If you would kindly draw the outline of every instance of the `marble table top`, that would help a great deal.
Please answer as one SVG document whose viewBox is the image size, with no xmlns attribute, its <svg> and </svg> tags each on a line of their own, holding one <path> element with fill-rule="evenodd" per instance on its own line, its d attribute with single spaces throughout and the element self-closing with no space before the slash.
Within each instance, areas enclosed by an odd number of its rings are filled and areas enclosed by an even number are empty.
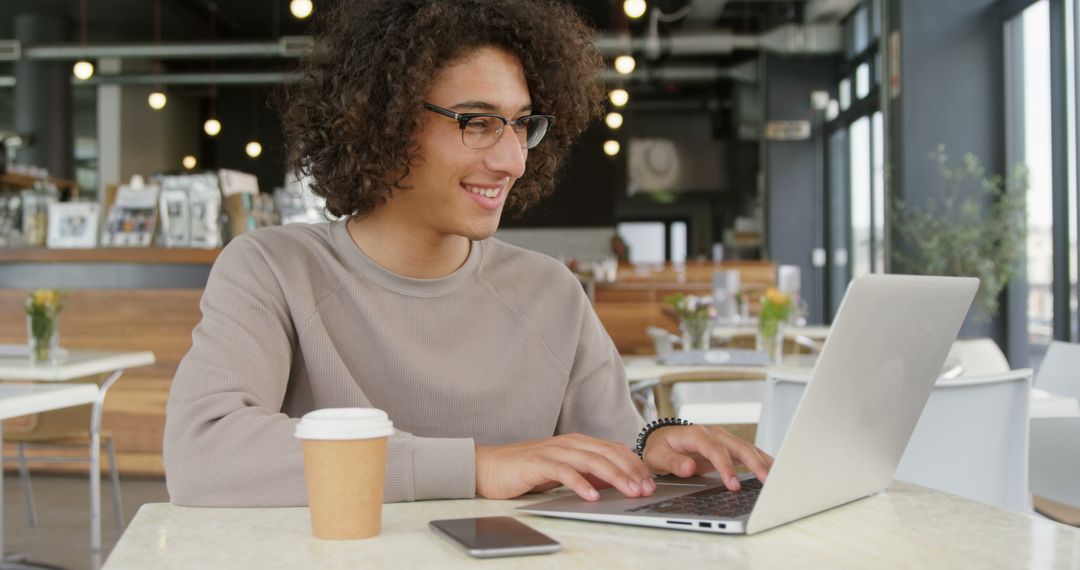
<svg viewBox="0 0 1080 570">
<path fill-rule="evenodd" d="M 864 569 L 869 568 L 1080 568 L 1080 530 L 1027 514 L 1018 513 L 906 483 L 896 481 L 881 493 L 754 536 L 731 536 L 547 518 L 517 513 L 514 508 L 537 500 L 536 496 L 512 501 L 462 500 L 389 504 L 384 507 L 382 535 L 357 541 L 325 541 L 312 538 L 308 508 L 225 509 L 180 507 L 167 504 L 144 504 L 106 561 L 105 570 L 214 567 L 238 570 L 276 568 L 512 568 L 714 568 L 737 569 L 780 568 Z M 428 530 L 428 521 L 440 518 L 513 515 L 565 545 L 560 553 L 485 561 L 471 558 Z"/>
</svg>

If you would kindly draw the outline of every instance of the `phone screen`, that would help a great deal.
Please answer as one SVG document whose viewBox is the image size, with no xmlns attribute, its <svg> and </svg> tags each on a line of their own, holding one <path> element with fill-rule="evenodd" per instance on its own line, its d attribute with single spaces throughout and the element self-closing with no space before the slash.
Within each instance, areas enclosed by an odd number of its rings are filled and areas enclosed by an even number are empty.
<svg viewBox="0 0 1080 570">
<path fill-rule="evenodd" d="M 515 518 L 507 516 L 470 518 L 430 521 L 430 527 L 457 543 L 473 556 L 493 556 L 553 552 L 561 547 L 558 542 L 526 525 Z"/>
</svg>

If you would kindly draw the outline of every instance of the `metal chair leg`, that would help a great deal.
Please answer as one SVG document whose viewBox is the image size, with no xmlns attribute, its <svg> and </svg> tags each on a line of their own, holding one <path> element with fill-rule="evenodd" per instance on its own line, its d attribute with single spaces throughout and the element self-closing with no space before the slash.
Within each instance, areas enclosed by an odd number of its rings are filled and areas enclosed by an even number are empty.
<svg viewBox="0 0 1080 570">
<path fill-rule="evenodd" d="M 125 525 L 125 519 L 123 510 L 121 493 L 118 470 L 118 466 L 116 460 L 114 442 L 110 436 L 105 442 L 109 460 L 111 480 L 112 480 L 112 490 L 114 514 L 116 523 L 118 529 L 123 530 Z"/>
<path fill-rule="evenodd" d="M 33 497 L 31 480 L 25 457 L 25 443 L 19 442 L 17 446 L 21 489 L 24 496 L 29 524 L 30 528 L 36 528 L 37 524 L 37 515 Z"/>
</svg>

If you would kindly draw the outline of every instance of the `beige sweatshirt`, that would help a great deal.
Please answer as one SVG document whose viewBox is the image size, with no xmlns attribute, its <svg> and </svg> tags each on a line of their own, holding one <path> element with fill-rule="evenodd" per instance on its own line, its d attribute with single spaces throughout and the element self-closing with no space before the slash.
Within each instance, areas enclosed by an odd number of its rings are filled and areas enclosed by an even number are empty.
<svg viewBox="0 0 1080 570">
<path fill-rule="evenodd" d="M 193 332 L 193 345 L 176 372 L 167 407 L 164 454 L 168 490 L 174 504 L 196 506 L 294 506 L 307 504 L 300 445 L 293 435 L 296 419 L 308 411 L 328 407 L 376 407 L 387 411 L 397 430 L 390 440 L 385 492 L 386 502 L 475 496 L 475 446 L 525 441 L 576 432 L 631 445 L 643 422 L 632 405 L 620 357 L 575 277 L 557 260 L 492 239 L 475 242 L 463 267 L 439 279 L 413 279 L 394 274 L 377 265 L 354 244 L 343 222 L 313 225 L 297 224 L 254 231 L 230 242 L 214 265 L 201 303 L 202 319 Z"/>
</svg>

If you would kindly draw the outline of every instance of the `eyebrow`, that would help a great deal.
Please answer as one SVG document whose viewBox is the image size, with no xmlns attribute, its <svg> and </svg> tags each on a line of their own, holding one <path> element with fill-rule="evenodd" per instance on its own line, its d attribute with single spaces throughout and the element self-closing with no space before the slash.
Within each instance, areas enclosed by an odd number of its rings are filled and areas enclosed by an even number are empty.
<svg viewBox="0 0 1080 570">
<path fill-rule="evenodd" d="M 488 102 L 474 100 L 470 100 L 455 104 L 449 108 L 456 111 L 464 109 L 472 109 L 489 112 L 495 112 L 499 110 L 496 106 Z M 533 110 L 532 109 L 532 104 L 529 103 L 522 106 L 517 112 L 519 113 Z"/>
</svg>

